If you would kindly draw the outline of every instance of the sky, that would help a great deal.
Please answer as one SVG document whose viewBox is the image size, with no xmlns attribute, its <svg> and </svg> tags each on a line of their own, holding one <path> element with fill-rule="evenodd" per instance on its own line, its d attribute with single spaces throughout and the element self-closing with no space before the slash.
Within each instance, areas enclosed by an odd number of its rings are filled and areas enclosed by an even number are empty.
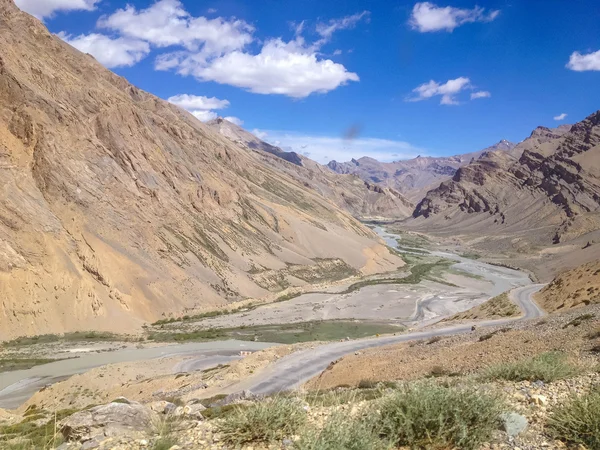
<svg viewBox="0 0 600 450">
<path fill-rule="evenodd" d="M 203 121 L 222 116 L 271 143 L 304 154 L 321 163 L 369 156 L 386 162 L 423 155 L 451 155 L 479 150 L 504 139 L 519 143 L 538 125 L 550 127 L 579 121 L 600 108 L 600 2 L 596 0 L 484 0 L 481 5 L 469 0 L 449 0 L 442 2 L 388 1 L 252 0 L 14 0 L 20 8 L 44 21 L 49 30 L 139 87 L 186 109 Z"/>
</svg>

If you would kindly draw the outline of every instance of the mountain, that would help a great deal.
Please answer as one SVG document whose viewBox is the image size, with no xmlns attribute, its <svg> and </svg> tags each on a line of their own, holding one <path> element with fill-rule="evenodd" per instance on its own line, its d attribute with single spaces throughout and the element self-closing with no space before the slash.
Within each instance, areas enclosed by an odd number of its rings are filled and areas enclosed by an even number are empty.
<svg viewBox="0 0 600 450">
<path fill-rule="evenodd" d="M 341 163 L 334 161 L 328 162 L 328 167 L 336 173 L 347 174 L 355 174 L 364 180 L 395 189 L 406 196 L 410 201 L 417 202 L 424 197 L 427 191 L 453 176 L 459 168 L 478 158 L 483 154 L 490 151 L 502 150 L 511 151 L 515 145 L 503 139 L 496 144 L 483 150 L 461 155 L 446 157 L 425 157 L 419 156 L 414 159 L 384 163 L 368 157 L 364 157 Z"/>
<path fill-rule="evenodd" d="M 168 313 L 210 309 L 241 299 L 268 297 L 286 287 L 395 268 L 402 264 L 370 230 L 312 189 L 247 152 L 180 109 L 132 85 L 50 33 L 40 21 L 20 11 L 11 0 L 0 1 L 0 339 L 18 335 L 94 329 L 117 331 L 133 330 Z"/>
<path fill-rule="evenodd" d="M 414 225 L 444 232 L 477 233 L 488 235 L 504 235 L 506 247 L 545 245 L 568 241 L 600 230 L 600 110 L 571 127 L 565 127 L 555 130 L 539 127 L 524 141 L 508 152 L 490 152 L 470 164 L 460 168 L 452 178 L 429 192 L 417 206 L 413 214 L 416 220 Z"/>
<path fill-rule="evenodd" d="M 358 176 L 351 174 L 338 174 L 334 173 L 326 167 L 302 155 L 292 152 L 287 152 L 277 147 L 267 143 L 240 127 L 222 118 L 216 118 L 206 124 L 243 148 L 263 163 L 295 179 L 304 186 L 314 190 L 354 216 L 363 219 L 400 219 L 409 217 L 414 209 L 414 204 L 393 188 L 378 185 L 372 182 L 362 180 Z"/>
</svg>

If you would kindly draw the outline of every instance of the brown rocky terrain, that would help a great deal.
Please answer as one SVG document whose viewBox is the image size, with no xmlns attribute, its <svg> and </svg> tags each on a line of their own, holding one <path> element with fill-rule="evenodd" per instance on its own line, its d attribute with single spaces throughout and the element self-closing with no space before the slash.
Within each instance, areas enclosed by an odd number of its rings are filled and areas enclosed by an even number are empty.
<svg viewBox="0 0 600 450">
<path fill-rule="evenodd" d="M 371 181 L 362 179 L 355 175 L 334 173 L 326 167 L 302 155 L 292 152 L 288 152 L 265 142 L 238 126 L 222 118 L 218 118 L 206 123 L 224 136 L 248 150 L 263 163 L 285 173 L 299 182 L 317 192 L 354 216 L 363 219 L 402 219 L 411 216 L 414 205 L 395 188 L 382 186 Z"/>
<path fill-rule="evenodd" d="M 385 271 L 403 264 L 370 231 L 311 188 L 264 163 L 180 109 L 133 86 L 52 34 L 36 19 L 18 10 L 11 0 L 0 1 L 0 338 L 81 329 L 132 330 L 167 313 L 214 308 L 235 300 L 267 296 L 270 291 L 255 281 L 259 272 L 285 270 L 292 266 L 348 267 L 355 273 Z M 287 285 L 302 285 L 308 281 L 284 273 Z"/>
<path fill-rule="evenodd" d="M 600 260 L 596 260 L 562 273 L 557 276 L 545 287 L 536 295 L 536 300 L 541 307 L 550 312 L 559 311 L 591 304 L 600 303 Z"/>
<path fill-rule="evenodd" d="M 395 189 L 405 195 L 412 201 L 419 202 L 429 190 L 435 187 L 441 182 L 450 179 L 459 168 L 479 158 L 482 154 L 492 151 L 511 151 L 515 145 L 505 140 L 501 140 L 497 144 L 480 151 L 448 157 L 437 157 L 419 156 L 413 159 L 384 163 L 368 157 L 354 159 L 349 162 L 330 161 L 327 166 L 336 173 L 345 174 L 354 174 L 366 181 Z"/>
<path fill-rule="evenodd" d="M 470 164 L 459 169 L 452 179 L 431 190 L 417 206 L 408 227 L 431 232 L 440 236 L 460 237 L 479 251 L 503 256 L 501 260 L 534 271 L 540 279 L 547 280 L 559 272 L 596 259 L 600 222 L 600 112 L 596 112 L 566 131 L 566 127 L 555 130 L 539 128 L 510 152 L 490 152 Z"/>
<path fill-rule="evenodd" d="M 599 325 L 600 308 L 597 304 L 588 307 L 551 315 L 545 318 L 522 322 L 505 327 L 488 328 L 477 330 L 471 334 L 425 340 L 365 350 L 343 358 L 306 385 L 311 389 L 327 389 L 342 385 L 357 386 L 363 380 L 377 381 L 400 380 L 412 380 L 432 375 L 436 376 L 446 374 L 471 374 L 481 370 L 492 364 L 516 361 L 548 351 L 562 351 L 582 361 L 589 357 L 592 362 L 598 359 L 595 353 L 599 343 L 597 330 Z"/>
</svg>

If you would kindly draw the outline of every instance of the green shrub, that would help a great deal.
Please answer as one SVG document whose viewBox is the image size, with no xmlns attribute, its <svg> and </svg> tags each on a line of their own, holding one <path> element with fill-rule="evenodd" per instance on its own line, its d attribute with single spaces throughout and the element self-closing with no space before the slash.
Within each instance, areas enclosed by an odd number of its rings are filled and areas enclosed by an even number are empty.
<svg viewBox="0 0 600 450">
<path fill-rule="evenodd" d="M 550 434 L 557 439 L 573 444 L 580 444 L 585 446 L 590 449 L 600 449 L 600 388 L 596 390 L 588 394 L 574 399 L 557 409 L 548 419 L 547 428 Z"/>
<path fill-rule="evenodd" d="M 484 372 L 483 377 L 488 380 L 501 379 L 511 381 L 535 381 L 540 380 L 544 382 L 550 382 L 574 376 L 579 372 L 578 368 L 570 363 L 566 355 L 560 352 L 547 352 L 528 359 L 511 363 L 502 363 L 490 367 Z"/>
<path fill-rule="evenodd" d="M 502 404 L 499 399 L 490 394 L 483 393 L 472 388 L 445 387 L 431 382 L 418 382 L 403 385 L 400 389 L 382 402 L 380 409 L 380 435 L 398 446 L 407 446 L 413 448 L 450 448 L 473 449 L 491 438 L 493 432 L 497 427 L 502 409 Z"/>
<path fill-rule="evenodd" d="M 168 450 L 170 449 L 177 444 L 177 440 L 175 437 L 171 436 L 161 436 L 154 442 L 152 446 L 152 450 Z"/>
<path fill-rule="evenodd" d="M 300 440 L 295 443 L 295 448 L 299 450 L 382 450 L 391 448 L 391 446 L 383 441 L 378 435 L 375 420 L 375 415 L 370 416 L 370 418 L 350 418 L 345 414 L 341 412 L 337 412 L 328 418 L 323 428 L 319 430 L 313 428 L 302 431 Z"/>
<path fill-rule="evenodd" d="M 230 414 L 223 417 L 217 425 L 217 429 L 221 434 L 225 442 L 234 445 L 239 445 L 252 442 L 262 442 L 267 443 L 281 440 L 286 437 L 296 434 L 306 421 L 306 414 L 298 400 L 282 397 L 275 397 L 244 407 L 237 406 Z"/>
</svg>

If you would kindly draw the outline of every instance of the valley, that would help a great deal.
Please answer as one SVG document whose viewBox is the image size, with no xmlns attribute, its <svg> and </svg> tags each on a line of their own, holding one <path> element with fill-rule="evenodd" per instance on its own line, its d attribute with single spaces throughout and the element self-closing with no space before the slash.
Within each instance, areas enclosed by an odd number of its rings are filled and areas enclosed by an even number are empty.
<svg viewBox="0 0 600 450">
<path fill-rule="evenodd" d="M 452 449 L 479 450 L 600 449 L 600 111 L 590 101 L 598 85 L 578 72 L 599 71 L 600 51 L 584 55 L 574 50 L 568 62 L 547 57 L 508 62 L 518 52 L 518 26 L 506 33 L 505 26 L 522 8 L 455 7 L 419 2 L 391 10 L 385 2 L 335 19 L 336 2 L 300 5 L 236 1 L 196 5 L 187 0 L 152 0 L 147 2 L 0 0 L 0 448 L 10 450 L 359 450 Z M 441 67 L 457 73 L 494 57 L 489 69 L 441 82 L 432 77 Z M 549 39 L 573 39 L 572 48 L 587 48 L 579 34 L 557 29 Z M 350 49 L 342 46 L 341 36 L 373 24 Z M 402 42 L 395 58 L 378 54 L 390 46 L 390 37 Z M 525 72 L 536 66 L 536 73 L 517 87 L 515 68 Z M 551 86 L 541 82 L 557 70 L 570 72 Z M 371 47 L 375 26 L 386 36 L 385 45 Z M 477 31 L 478 39 L 464 40 L 462 25 Z M 574 14 L 579 28 L 590 13 Z M 506 53 L 492 41 L 505 39 Z M 460 58 L 445 51 L 456 44 Z M 395 33 L 384 29 L 392 19 Z"/>
<path fill-rule="evenodd" d="M 103 345 L 91 338 L 89 343 L 82 342 L 46 344 L 23 344 L 12 351 L 5 349 L 0 357 L 15 353 L 40 357 L 55 357 L 68 354 L 68 359 L 5 374 L 0 383 L 0 408 L 14 408 L 43 386 L 48 386 L 74 374 L 84 373 L 96 367 L 125 362 L 133 364 L 137 361 L 148 370 L 147 360 L 159 358 L 163 365 L 160 373 L 184 373 L 200 371 L 238 359 L 240 351 L 256 351 L 276 345 L 303 342 L 311 343 L 311 349 L 290 355 L 290 361 L 269 368 L 272 381 L 264 381 L 268 373 L 259 372 L 260 386 L 251 377 L 236 384 L 209 391 L 215 394 L 240 390 L 248 383 L 252 384 L 251 392 L 262 393 L 288 389 L 316 374 L 337 358 L 361 349 L 409 340 L 464 333 L 470 330 L 470 324 L 416 332 L 406 330 L 426 327 L 445 317 L 471 308 L 500 293 L 527 286 L 519 301 L 526 318 L 537 317 L 543 313 L 529 307 L 531 292 L 539 289 L 538 285 L 532 285 L 528 275 L 514 270 L 495 266 L 446 252 L 421 250 L 413 255 L 412 269 L 420 267 L 430 261 L 449 261 L 409 283 L 402 282 L 410 275 L 406 270 L 370 279 L 374 284 L 350 290 L 351 284 L 331 286 L 326 293 L 306 293 L 291 299 L 256 307 L 248 310 L 203 319 L 174 321 L 147 327 L 145 332 L 120 343 L 109 338 Z M 404 250 L 402 236 L 390 233 L 380 226 L 374 229 L 391 248 Z M 308 322 L 319 327 L 329 325 L 335 334 L 328 333 L 303 336 L 301 332 Z M 340 340 L 349 342 L 319 346 L 317 351 L 313 346 L 327 340 Z M 297 368 L 287 365 L 294 361 L 303 366 L 305 375 L 300 376 Z M 162 344 L 170 341 L 209 341 L 196 343 Z M 494 326 L 514 319 L 486 322 Z M 52 389 L 46 389 L 46 395 L 51 395 Z"/>
</svg>

